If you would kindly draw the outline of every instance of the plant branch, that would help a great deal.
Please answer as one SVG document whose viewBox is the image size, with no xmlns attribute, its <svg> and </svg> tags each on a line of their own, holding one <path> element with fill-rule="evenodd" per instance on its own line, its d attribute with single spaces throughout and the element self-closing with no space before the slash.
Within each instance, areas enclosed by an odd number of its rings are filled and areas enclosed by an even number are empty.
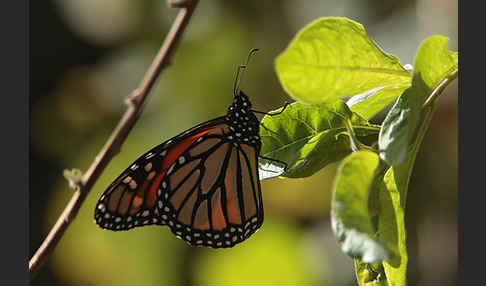
<svg viewBox="0 0 486 286">
<path fill-rule="evenodd" d="M 32 280 L 39 269 L 50 255 L 70 224 L 76 216 L 82 204 L 93 186 L 113 157 L 119 153 L 122 145 L 143 110 L 143 104 L 157 79 L 163 70 L 170 64 L 170 60 L 175 49 L 180 41 L 182 35 L 197 5 L 198 0 L 189 0 L 185 1 L 178 1 L 176 6 L 169 2 L 169 6 L 181 8 L 173 24 L 152 64 L 140 84 L 127 99 L 128 107 L 109 139 L 87 171 L 77 183 L 79 188 L 74 194 L 70 201 L 42 244 L 29 262 L 29 266 L 30 280 Z"/>
</svg>

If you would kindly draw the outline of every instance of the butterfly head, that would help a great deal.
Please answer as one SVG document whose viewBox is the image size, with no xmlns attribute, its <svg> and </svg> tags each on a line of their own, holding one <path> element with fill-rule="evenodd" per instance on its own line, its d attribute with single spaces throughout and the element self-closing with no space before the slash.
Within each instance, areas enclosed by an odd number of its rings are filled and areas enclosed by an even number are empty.
<svg viewBox="0 0 486 286">
<path fill-rule="evenodd" d="M 236 140 L 245 143 L 256 143 L 260 140 L 258 135 L 259 131 L 259 122 L 251 109 L 252 105 L 247 95 L 240 90 L 238 94 L 234 98 L 232 105 L 228 108 L 228 112 L 226 116 L 230 129 L 233 133 Z"/>
<path fill-rule="evenodd" d="M 228 112 L 235 111 L 239 111 L 243 113 L 247 112 L 251 112 L 251 103 L 248 97 L 244 92 L 240 90 L 237 95 L 234 96 L 234 99 L 232 105 L 228 108 Z"/>
</svg>

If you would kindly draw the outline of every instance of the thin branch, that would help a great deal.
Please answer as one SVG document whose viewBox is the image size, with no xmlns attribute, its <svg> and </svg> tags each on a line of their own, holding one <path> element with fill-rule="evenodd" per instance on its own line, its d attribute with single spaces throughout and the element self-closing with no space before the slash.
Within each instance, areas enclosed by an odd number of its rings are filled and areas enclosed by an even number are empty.
<svg viewBox="0 0 486 286">
<path fill-rule="evenodd" d="M 42 244 L 29 262 L 29 266 L 30 280 L 32 280 L 40 268 L 53 251 L 59 241 L 70 224 L 76 216 L 83 202 L 93 186 L 113 157 L 119 153 L 122 145 L 138 118 L 143 108 L 143 104 L 154 84 L 164 68 L 168 66 L 172 55 L 197 5 L 198 0 L 188 0 L 186 1 L 178 1 L 177 7 L 181 8 L 165 40 L 147 73 L 137 89 L 129 96 L 127 101 L 128 107 L 109 139 L 101 151 L 82 178 L 78 182 L 79 190 L 75 192 L 70 201 Z"/>
</svg>

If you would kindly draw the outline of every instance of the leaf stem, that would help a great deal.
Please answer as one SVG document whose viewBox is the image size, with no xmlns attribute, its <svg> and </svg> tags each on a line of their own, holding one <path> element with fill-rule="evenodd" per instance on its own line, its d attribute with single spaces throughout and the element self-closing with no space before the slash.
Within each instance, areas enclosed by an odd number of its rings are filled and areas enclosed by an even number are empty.
<svg viewBox="0 0 486 286">
<path fill-rule="evenodd" d="M 458 69 L 457 67 L 450 72 L 449 72 L 447 76 L 438 84 L 429 96 L 425 101 L 422 107 L 423 110 L 430 106 L 440 95 L 443 91 L 458 75 Z"/>
<path fill-rule="evenodd" d="M 177 6 L 181 8 L 157 55 L 153 61 L 144 78 L 139 85 L 127 99 L 128 107 L 107 142 L 79 182 L 79 190 L 75 192 L 73 196 L 61 215 L 39 248 L 29 262 L 29 269 L 30 281 L 34 278 L 39 269 L 51 254 L 70 224 L 76 216 L 82 204 L 95 183 L 113 157 L 119 153 L 122 145 L 143 110 L 143 104 L 156 81 L 164 68 L 170 64 L 171 57 L 185 30 L 198 3 L 198 0 L 189 0 L 187 1 L 178 1 Z"/>
<path fill-rule="evenodd" d="M 366 150 L 374 152 L 374 153 L 378 153 L 378 151 L 360 142 L 357 137 L 354 131 L 354 129 L 352 125 L 351 119 L 347 118 L 343 120 L 350 139 L 351 151 L 356 152 L 362 150 Z"/>
</svg>

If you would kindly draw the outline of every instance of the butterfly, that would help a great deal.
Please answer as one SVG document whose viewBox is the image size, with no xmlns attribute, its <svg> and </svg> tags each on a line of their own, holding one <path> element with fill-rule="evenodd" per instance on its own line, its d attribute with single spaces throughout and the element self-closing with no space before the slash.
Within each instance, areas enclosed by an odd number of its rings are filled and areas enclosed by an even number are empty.
<svg viewBox="0 0 486 286">
<path fill-rule="evenodd" d="M 95 208 L 94 218 L 97 225 L 106 230 L 120 231 L 148 225 L 167 225 L 174 234 L 191 245 L 218 248 L 232 247 L 248 238 L 262 226 L 264 216 L 262 196 L 258 168 L 259 157 L 269 160 L 278 161 L 273 159 L 260 156 L 261 142 L 259 135 L 259 121 L 254 113 L 262 113 L 274 116 L 284 111 L 287 102 L 280 112 L 271 114 L 251 109 L 252 105 L 247 95 L 238 88 L 241 77 L 241 72 L 247 65 L 251 55 L 259 49 L 251 49 L 245 64 L 238 67 L 233 91 L 234 99 L 225 116 L 219 117 L 200 124 L 158 145 L 141 156 L 116 178 L 100 197 Z"/>
</svg>

